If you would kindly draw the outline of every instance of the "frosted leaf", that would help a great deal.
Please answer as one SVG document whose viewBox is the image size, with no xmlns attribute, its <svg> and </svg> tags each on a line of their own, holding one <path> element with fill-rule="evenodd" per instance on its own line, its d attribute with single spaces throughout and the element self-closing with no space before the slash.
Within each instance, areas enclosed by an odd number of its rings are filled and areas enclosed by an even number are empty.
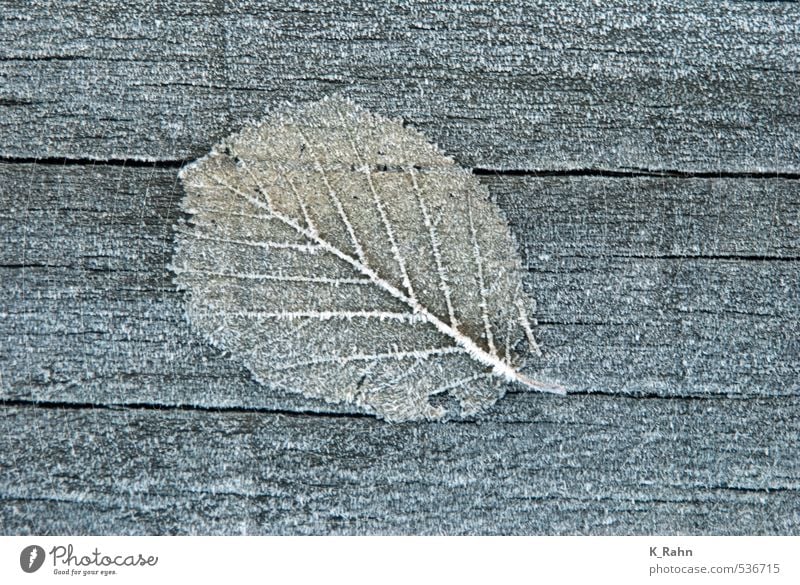
<svg viewBox="0 0 800 585">
<path fill-rule="evenodd" d="M 245 364 L 259 382 L 335 402 L 354 403 L 390 421 L 442 418 L 446 410 L 429 402 L 431 396 L 447 393 L 459 403 L 461 416 L 478 412 L 500 399 L 509 381 L 542 391 L 564 393 L 560 387 L 531 380 L 519 372 L 519 348 L 538 350 L 525 310 L 533 304 L 523 293 L 519 259 L 507 224 L 481 184 L 418 133 L 337 97 L 295 109 L 231 136 L 181 172 L 186 195 L 182 207 L 192 218 L 177 228 L 177 246 L 172 266 L 179 287 L 189 292 L 187 313 L 191 324 L 211 342 Z"/>
</svg>

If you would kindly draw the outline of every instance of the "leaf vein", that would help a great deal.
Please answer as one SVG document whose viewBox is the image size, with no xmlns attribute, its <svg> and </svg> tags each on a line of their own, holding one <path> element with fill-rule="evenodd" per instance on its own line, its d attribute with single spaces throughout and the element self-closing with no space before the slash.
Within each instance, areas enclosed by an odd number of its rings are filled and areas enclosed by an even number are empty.
<svg viewBox="0 0 800 585">
<path fill-rule="evenodd" d="M 233 244 L 266 249 L 287 249 L 307 253 L 316 253 L 321 249 L 318 245 L 310 244 L 300 244 L 285 242 L 274 242 L 266 241 L 266 242 L 250 240 L 225 238 L 201 235 L 191 230 L 181 229 L 180 232 L 185 235 L 194 239 L 219 243 Z"/>
<path fill-rule="evenodd" d="M 320 236 L 303 227 L 291 218 L 275 210 L 271 215 L 301 235 L 318 244 L 326 251 L 346 262 L 380 288 L 408 306 L 415 312 L 419 313 L 442 333 L 450 337 L 473 358 L 477 361 L 492 368 L 494 373 L 509 381 L 515 381 L 527 386 L 558 394 L 564 394 L 565 390 L 557 385 L 537 382 L 520 373 L 504 362 L 497 355 L 485 351 L 472 339 L 448 325 L 431 313 L 416 300 L 411 298 L 382 278 L 373 270 L 355 258 L 343 252 Z M 218 183 L 228 188 L 232 192 L 241 196 L 262 210 L 266 208 L 264 204 L 223 181 L 217 179 Z"/>
<path fill-rule="evenodd" d="M 388 238 L 393 256 L 399 267 L 402 281 L 405 288 L 410 299 L 415 302 L 417 301 L 412 284 L 407 271 L 404 259 L 399 249 L 391 222 L 375 186 L 370 168 L 363 158 L 354 140 L 347 124 L 340 111 L 339 116 L 347 135 L 351 148 L 359 163 L 360 169 L 365 175 L 373 198 L 373 200 L 382 222 Z"/>
<path fill-rule="evenodd" d="M 276 275 L 256 273 L 243 273 L 228 271 L 229 272 L 212 270 L 191 269 L 184 267 L 172 267 L 173 271 L 180 274 L 199 275 L 211 276 L 243 280 L 275 281 L 278 282 L 297 282 L 327 284 L 337 286 L 345 284 L 367 285 L 372 283 L 368 278 L 343 278 L 317 277 L 293 275 Z"/>
<path fill-rule="evenodd" d="M 439 249 L 439 245 L 438 236 L 436 228 L 432 222 L 413 168 L 408 170 L 412 183 L 418 204 L 423 217 L 424 224 L 428 230 L 432 253 L 436 266 L 439 282 L 439 287 L 445 299 L 450 325 L 457 331 L 459 324 L 456 318 L 451 298 L 451 291 L 445 273 L 443 266 L 441 253 Z"/>
<path fill-rule="evenodd" d="M 426 322 L 422 316 L 411 313 L 402 313 L 382 311 L 233 311 L 232 313 L 239 317 L 254 318 L 262 318 L 280 320 L 291 320 L 307 319 L 324 321 L 338 319 L 348 320 L 359 319 L 376 319 L 382 321 L 399 321 L 409 323 Z"/>
<path fill-rule="evenodd" d="M 467 203 L 468 216 L 474 255 L 474 259 L 476 264 L 480 295 L 481 299 L 479 304 L 486 338 L 490 353 L 497 358 L 497 352 L 494 341 L 491 324 L 488 314 L 487 297 L 487 291 L 485 285 L 483 270 L 482 254 L 477 240 L 477 236 L 472 213 L 471 196 L 468 196 Z"/>
<path fill-rule="evenodd" d="M 330 183 L 328 175 L 315 152 L 314 147 L 298 126 L 297 131 L 305 142 L 314 159 L 316 169 L 320 173 L 328 191 L 329 196 L 333 202 L 338 214 L 346 229 L 353 245 L 357 256 L 360 262 L 366 266 L 368 265 L 363 248 L 355 232 L 352 224 L 336 192 Z"/>
<path fill-rule="evenodd" d="M 378 362 L 392 360 L 406 360 L 410 359 L 419 360 L 423 360 L 442 356 L 465 353 L 465 350 L 456 346 L 448 347 L 430 348 L 422 350 L 387 352 L 382 353 L 366 354 L 362 353 L 308 360 L 286 364 L 275 369 L 279 371 L 303 367 L 335 363 L 343 365 L 353 362 L 362 361 Z"/>
</svg>

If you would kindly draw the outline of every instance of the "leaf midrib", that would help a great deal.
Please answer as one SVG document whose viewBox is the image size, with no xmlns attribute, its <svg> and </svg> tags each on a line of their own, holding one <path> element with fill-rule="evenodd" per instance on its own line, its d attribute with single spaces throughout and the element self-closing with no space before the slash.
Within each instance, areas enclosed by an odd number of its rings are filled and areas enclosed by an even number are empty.
<svg viewBox="0 0 800 585">
<path fill-rule="evenodd" d="M 376 272 L 355 258 L 344 252 L 323 238 L 315 231 L 305 228 L 290 217 L 275 209 L 267 193 L 262 192 L 267 199 L 267 203 L 262 202 L 219 178 L 213 177 L 218 184 L 244 199 L 252 205 L 273 217 L 305 238 L 317 244 L 320 248 L 352 266 L 357 272 L 366 277 L 377 286 L 407 306 L 413 314 L 417 314 L 460 347 L 474 359 L 484 365 L 491 368 L 493 373 L 510 382 L 516 382 L 541 391 L 559 394 L 566 393 L 562 387 L 532 380 L 516 370 L 497 356 L 485 351 L 472 339 L 455 328 L 447 324 L 425 308 L 415 299 L 407 295 L 383 278 Z"/>
</svg>

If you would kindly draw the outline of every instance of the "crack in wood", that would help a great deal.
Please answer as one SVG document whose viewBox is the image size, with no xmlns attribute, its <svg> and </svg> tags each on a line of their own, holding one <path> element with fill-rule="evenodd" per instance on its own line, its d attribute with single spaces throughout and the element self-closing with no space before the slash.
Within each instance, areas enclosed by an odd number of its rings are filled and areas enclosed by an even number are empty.
<svg viewBox="0 0 800 585">
<path fill-rule="evenodd" d="M 477 176 L 542 177 L 585 177 L 630 178 L 647 177 L 685 179 L 752 179 L 769 180 L 773 179 L 800 180 L 800 173 L 787 171 L 774 171 L 766 172 L 749 170 L 735 171 L 728 170 L 710 171 L 690 171 L 675 169 L 624 168 L 620 169 L 585 168 L 563 169 L 505 169 L 481 167 L 472 167 L 472 173 Z M 120 158 L 60 157 L 0 156 L 0 164 L 33 164 L 47 166 L 107 166 L 137 168 L 180 169 L 192 159 L 175 159 Z"/>
<path fill-rule="evenodd" d="M 17 399 L 0 400 L 0 408 L 16 408 L 50 410 L 91 410 L 185 412 L 229 414 L 251 414 L 274 415 L 293 417 L 306 417 L 304 416 L 331 418 L 359 418 L 377 420 L 373 415 L 355 412 L 345 412 L 283 409 L 256 407 L 234 406 L 208 406 L 189 404 L 179 404 L 139 403 L 128 402 L 124 403 L 103 403 L 56 401 L 44 401 Z"/>
<path fill-rule="evenodd" d="M 529 177 L 590 177 L 623 178 L 651 177 L 662 178 L 689 179 L 773 179 L 800 180 L 800 173 L 784 171 L 763 172 L 759 171 L 732 171 L 728 170 L 710 171 L 687 171 L 675 169 L 657 169 L 635 168 L 611 169 L 592 168 L 558 169 L 496 169 L 480 167 L 475 167 L 471 170 L 475 176 L 506 176 Z"/>
</svg>

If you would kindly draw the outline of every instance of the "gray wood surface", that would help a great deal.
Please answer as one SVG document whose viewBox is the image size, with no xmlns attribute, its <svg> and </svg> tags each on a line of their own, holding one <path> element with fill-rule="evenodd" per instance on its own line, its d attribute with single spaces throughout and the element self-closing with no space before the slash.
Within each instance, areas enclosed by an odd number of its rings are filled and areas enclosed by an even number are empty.
<svg viewBox="0 0 800 585">
<path fill-rule="evenodd" d="M 796 533 L 800 516 L 797 508 L 798 446 L 796 399 L 638 399 L 598 396 L 554 400 L 531 394 L 515 394 L 477 423 L 390 425 L 371 418 L 273 415 L 265 413 L 147 410 L 5 408 L 0 423 L 8 447 L 0 451 L 3 478 L 0 523 L 15 532 L 88 533 L 292 533 L 554 534 L 569 533 L 606 534 L 771 534 Z"/>
<path fill-rule="evenodd" d="M 0 46 L 0 100 L 7 114 L 0 119 L 0 154 L 15 156 L 170 159 L 195 157 L 249 119 L 258 119 L 285 101 L 305 101 L 338 91 L 374 111 L 404 118 L 469 166 L 534 169 L 595 168 L 637 168 L 724 171 L 800 171 L 800 146 L 797 142 L 800 47 L 797 5 L 785 2 L 613 1 L 599 7 L 588 1 L 495 2 L 359 1 L 284 2 L 187 0 L 177 1 L 4 1 Z"/>
<path fill-rule="evenodd" d="M 0 533 L 651 533 L 800 534 L 800 337 L 800 137 L 796 96 L 800 94 L 800 7 L 790 3 L 622 3 L 601 7 L 582 2 L 536 4 L 300 3 L 195 2 L 115 5 L 98 2 L 4 2 L 0 24 Z M 258 386 L 238 363 L 203 343 L 184 323 L 182 300 L 167 269 L 182 190 L 176 176 L 182 160 L 201 155 L 221 137 L 289 101 L 316 99 L 337 91 L 371 109 L 407 120 L 479 176 L 506 214 L 523 255 L 546 357 L 529 367 L 571 388 L 566 399 L 514 391 L 479 419 L 452 423 L 389 425 L 355 411 Z"/>
</svg>

